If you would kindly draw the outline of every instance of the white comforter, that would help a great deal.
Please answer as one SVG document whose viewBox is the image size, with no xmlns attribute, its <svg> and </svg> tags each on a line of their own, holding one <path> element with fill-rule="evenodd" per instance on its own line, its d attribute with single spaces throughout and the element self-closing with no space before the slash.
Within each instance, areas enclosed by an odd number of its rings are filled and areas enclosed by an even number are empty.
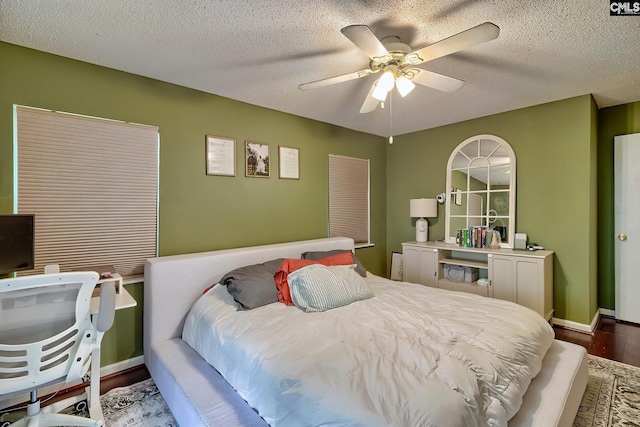
<svg viewBox="0 0 640 427">
<path fill-rule="evenodd" d="M 244 399 L 272 426 L 485 426 L 506 426 L 508 421 L 518 410 L 531 379 L 539 372 L 542 360 L 553 340 L 553 331 L 547 322 L 531 310 L 508 302 L 410 284 L 394 282 L 369 274 L 367 280 L 376 297 L 320 313 L 305 313 L 295 307 L 275 303 L 248 311 L 238 311 L 234 302 L 223 286 L 217 285 L 197 301 L 187 318 L 182 338 L 220 372 Z"/>
</svg>

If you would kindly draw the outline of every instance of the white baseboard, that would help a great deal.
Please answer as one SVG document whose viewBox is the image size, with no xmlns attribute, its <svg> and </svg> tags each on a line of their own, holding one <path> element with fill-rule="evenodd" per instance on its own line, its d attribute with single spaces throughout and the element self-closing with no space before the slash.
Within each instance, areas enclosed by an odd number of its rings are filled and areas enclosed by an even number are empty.
<svg viewBox="0 0 640 427">
<path fill-rule="evenodd" d="M 599 310 L 600 314 L 611 317 L 614 317 L 614 319 L 616 314 L 615 310 L 606 309 L 602 308 L 599 308 Z"/>
<path fill-rule="evenodd" d="M 144 356 L 138 356 L 136 357 L 105 366 L 100 368 L 100 376 L 103 377 L 109 375 L 144 364 Z"/>
<path fill-rule="evenodd" d="M 595 314 L 593 319 L 589 325 L 576 322 L 568 320 L 556 318 L 552 318 L 552 324 L 565 328 L 591 334 L 594 332 L 598 322 L 600 314 L 599 309 Z"/>
<path fill-rule="evenodd" d="M 100 368 L 100 378 L 131 368 L 144 364 L 144 360 L 143 356 L 138 356 L 133 358 L 121 361 Z M 39 395 L 43 396 L 82 384 L 82 380 L 77 380 L 67 384 L 56 384 L 39 390 Z M 0 399 L 0 409 L 16 405 L 25 402 L 29 401 L 29 393 L 25 393 L 25 394 L 14 396 L 8 399 Z"/>
</svg>

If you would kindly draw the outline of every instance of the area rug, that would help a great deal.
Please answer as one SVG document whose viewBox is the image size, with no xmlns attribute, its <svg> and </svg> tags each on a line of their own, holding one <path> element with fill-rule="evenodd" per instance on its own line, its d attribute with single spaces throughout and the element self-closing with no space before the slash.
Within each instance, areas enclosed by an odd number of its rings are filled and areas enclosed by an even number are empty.
<svg viewBox="0 0 640 427">
<path fill-rule="evenodd" d="M 177 423 L 168 408 L 152 379 L 148 379 L 130 386 L 113 389 L 100 397 L 101 404 L 105 421 L 105 426 L 112 427 L 177 427 Z"/>
<path fill-rule="evenodd" d="M 152 379 L 148 379 L 125 387 L 115 388 L 99 397 L 103 411 L 105 427 L 179 427 Z M 64 413 L 89 417 L 87 402 L 84 400 L 62 411 Z M 24 416 L 24 409 L 0 415 L 0 427 L 5 427 Z"/>
<path fill-rule="evenodd" d="M 588 361 L 589 381 L 574 423 L 574 427 L 625 427 L 640 426 L 640 368 L 590 355 Z"/>
</svg>

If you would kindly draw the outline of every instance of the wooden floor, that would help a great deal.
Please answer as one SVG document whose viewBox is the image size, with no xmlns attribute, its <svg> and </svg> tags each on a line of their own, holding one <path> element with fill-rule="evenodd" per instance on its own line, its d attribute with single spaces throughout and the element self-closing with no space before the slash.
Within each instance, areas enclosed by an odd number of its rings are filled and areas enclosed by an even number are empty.
<svg viewBox="0 0 640 427">
<path fill-rule="evenodd" d="M 574 331 L 558 327 L 554 327 L 557 339 L 574 343 L 583 346 L 589 354 L 624 363 L 635 366 L 640 367 L 640 325 L 623 322 L 618 322 L 611 317 L 601 316 L 597 328 L 593 335 Z"/>
</svg>

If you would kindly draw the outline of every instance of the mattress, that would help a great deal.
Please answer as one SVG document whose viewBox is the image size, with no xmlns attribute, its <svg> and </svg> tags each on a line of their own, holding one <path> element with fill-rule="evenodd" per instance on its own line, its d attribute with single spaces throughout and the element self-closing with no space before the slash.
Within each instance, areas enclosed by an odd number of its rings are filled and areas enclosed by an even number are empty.
<svg viewBox="0 0 640 427">
<path fill-rule="evenodd" d="M 272 426 L 327 425 L 379 426 L 396 425 L 505 425 L 521 406 L 523 394 L 540 369 L 542 360 L 553 341 L 553 330 L 539 315 L 524 307 L 509 302 L 411 284 L 394 282 L 369 274 L 367 280 L 376 297 L 320 313 L 305 313 L 296 308 L 277 303 L 241 312 L 224 287 L 217 285 L 199 299 L 190 312 L 184 326 L 183 339 L 210 364 L 215 367 L 233 388 Z"/>
</svg>

